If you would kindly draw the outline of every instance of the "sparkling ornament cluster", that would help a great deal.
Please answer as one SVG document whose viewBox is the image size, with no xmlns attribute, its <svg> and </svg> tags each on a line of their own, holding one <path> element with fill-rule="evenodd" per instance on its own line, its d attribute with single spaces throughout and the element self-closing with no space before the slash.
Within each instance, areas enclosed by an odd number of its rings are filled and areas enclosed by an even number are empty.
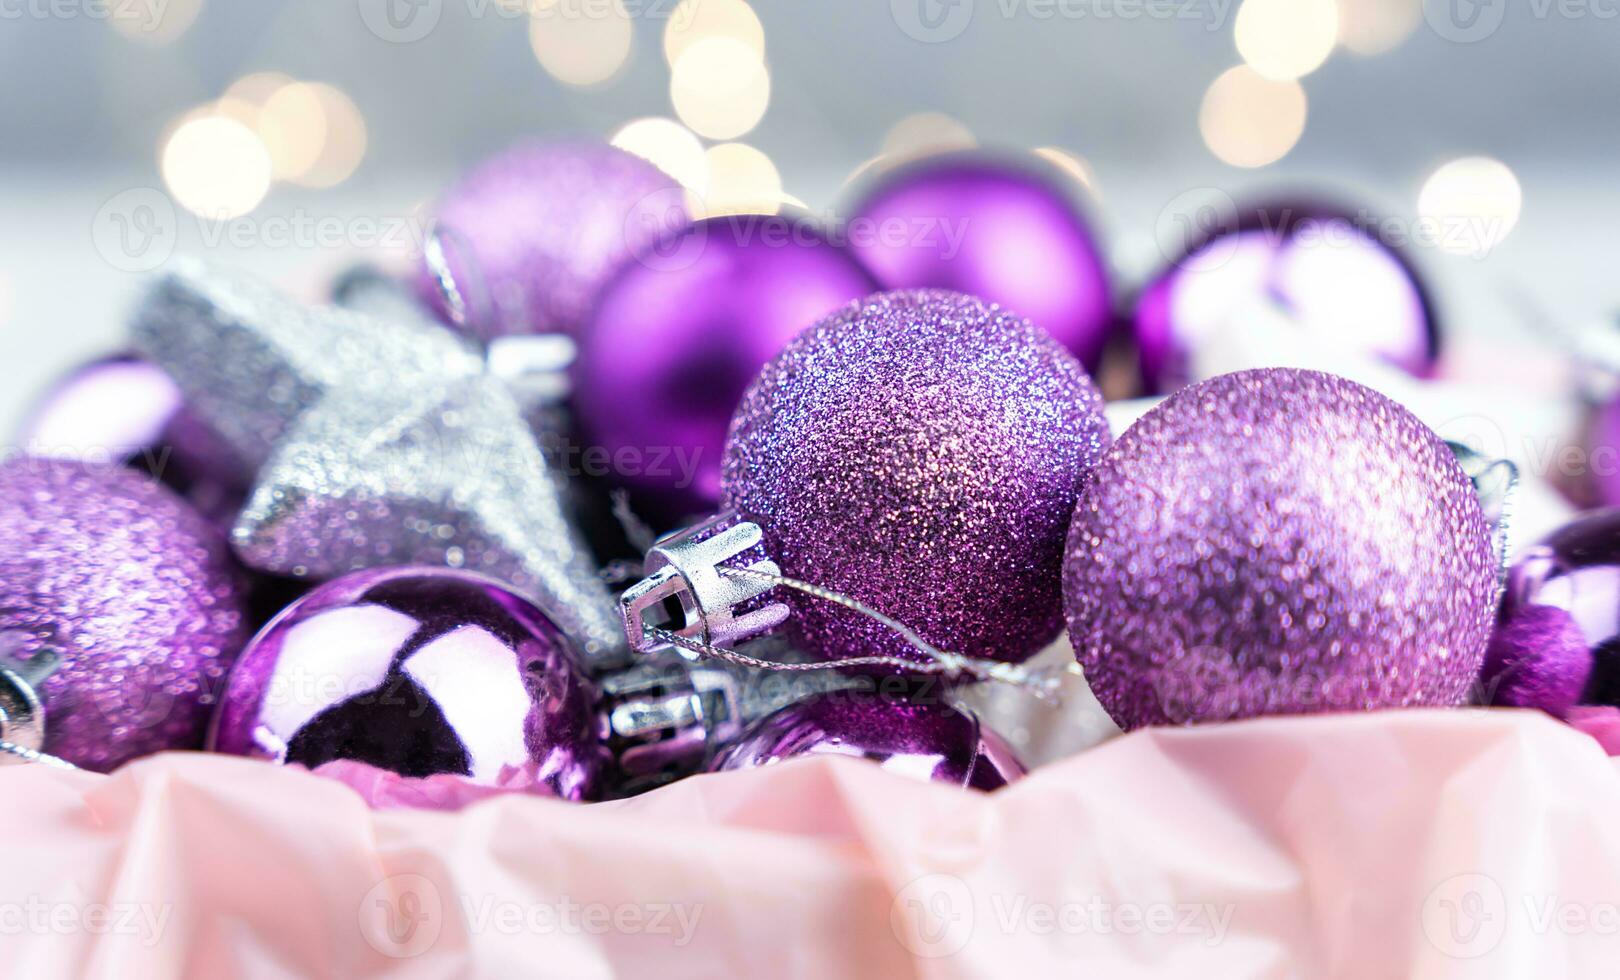
<svg viewBox="0 0 1620 980">
<path fill-rule="evenodd" d="M 907 625 L 941 648 L 969 656 L 1017 662 L 1030 656 L 1061 629 L 1059 586 L 1064 533 L 1078 493 L 1110 442 L 1100 394 L 1078 362 L 1046 333 L 1022 317 L 963 294 L 923 289 L 880 294 L 852 304 L 800 334 L 764 369 L 737 409 L 722 469 L 723 505 L 763 528 L 766 550 L 787 575 L 850 595 Z M 786 593 L 778 596 L 794 610 L 787 627 L 805 650 L 824 659 L 880 653 L 917 657 L 913 648 L 882 624 L 822 600 Z"/>
<path fill-rule="evenodd" d="M 232 659 L 246 639 L 239 578 L 218 531 L 157 481 L 124 467 L 20 457 L 0 465 L 0 538 L 6 553 L 0 560 L 0 632 L 10 657 L 27 660 L 48 646 L 62 657 L 62 665 L 39 686 L 47 720 L 44 751 L 87 769 L 106 772 L 129 760 L 166 749 L 200 749 L 210 713 Z"/>
<path fill-rule="evenodd" d="M 1074 516 L 1063 577 L 1072 646 L 1098 699 L 1122 727 L 1221 720 L 1257 715 L 1462 703 L 1478 671 L 1493 619 L 1498 577 L 1487 526 L 1471 485 L 1446 445 L 1403 407 L 1356 383 L 1314 372 L 1276 369 L 1227 375 L 1181 390 L 1123 434 L 1099 467 Z"/>
</svg>

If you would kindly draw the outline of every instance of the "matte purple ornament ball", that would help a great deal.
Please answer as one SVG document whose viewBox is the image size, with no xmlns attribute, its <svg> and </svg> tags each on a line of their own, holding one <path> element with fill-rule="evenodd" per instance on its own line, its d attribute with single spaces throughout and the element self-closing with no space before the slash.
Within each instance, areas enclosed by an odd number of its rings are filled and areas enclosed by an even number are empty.
<svg viewBox="0 0 1620 980">
<path fill-rule="evenodd" d="M 1020 159 L 977 152 L 935 155 L 900 167 L 879 177 L 853 210 L 846 229 L 850 246 L 886 288 L 935 287 L 968 293 L 1002 305 L 1040 325 L 1092 370 L 1096 370 L 1110 329 L 1112 309 L 1108 274 L 1098 245 L 1077 202 L 1079 188 L 1060 170 L 1036 156 Z"/>
<path fill-rule="evenodd" d="M 602 292 L 588 328 L 581 332 L 573 374 L 573 403 L 587 441 L 616 482 L 641 489 L 670 517 L 712 511 L 720 492 L 720 459 L 730 421 L 746 388 L 766 362 L 801 330 L 854 299 L 873 293 L 878 285 L 845 248 L 835 247 L 808 218 L 785 214 L 725 216 L 703 220 L 676 231 L 623 268 Z"/>
<path fill-rule="evenodd" d="M 937 290 L 885 292 L 850 305 L 800 334 L 764 368 L 739 407 L 728 442 L 723 470 L 723 505 L 762 527 L 765 549 L 786 575 L 844 593 L 905 624 L 942 650 L 1018 663 L 1045 646 L 1061 628 L 1059 585 L 1064 536 L 1077 495 L 1111 441 L 1100 394 L 1077 360 L 1031 321 L 973 297 Z M 874 654 L 922 656 L 887 627 L 838 605 L 778 588 L 791 613 L 786 627 L 803 649 L 824 660 Z"/>
<path fill-rule="evenodd" d="M 314 767 L 337 760 L 354 760 L 414 778 L 451 773 L 481 784 L 578 800 L 596 798 L 609 757 L 596 729 L 595 690 L 585 676 L 575 648 L 536 605 L 501 584 L 470 573 L 441 568 L 405 567 L 361 571 L 324 583 L 287 608 L 251 641 L 231 674 L 210 740 L 212 750 Z"/>
<path fill-rule="evenodd" d="M 1564 614 L 1576 633 L 1560 642 L 1566 652 L 1553 651 L 1557 660 L 1581 660 L 1566 648 L 1578 644 L 1584 650 L 1590 674 L 1579 699 L 1582 703 L 1620 705 L 1620 508 L 1608 508 L 1577 517 L 1528 550 L 1514 563 L 1502 607 L 1503 624 L 1513 624 L 1531 616 L 1546 617 L 1550 614 L 1536 610 L 1557 610 Z"/>
<path fill-rule="evenodd" d="M 736 771 L 773 765 L 788 759 L 810 756 L 842 756 L 869 759 L 888 770 L 906 776 L 988 791 L 1000 788 L 1024 775 L 1025 769 L 1008 745 L 973 714 L 937 701 L 916 703 L 866 692 L 841 691 L 818 695 L 785 707 L 756 722 L 712 762 L 711 772 Z"/>
<path fill-rule="evenodd" d="M 643 159 L 597 140 L 519 145 L 485 161 L 448 190 L 436 206 L 434 221 L 445 237 L 447 258 L 458 287 L 468 296 L 471 332 L 484 339 L 523 333 L 574 333 L 585 319 L 602 285 L 628 257 L 689 220 L 680 186 L 660 169 Z M 424 261 L 416 276 L 419 295 L 447 321 L 450 317 L 435 279 Z"/>
<path fill-rule="evenodd" d="M 61 661 L 36 687 L 45 709 L 44 751 L 81 767 L 106 772 L 134 758 L 165 750 L 200 748 L 210 714 L 231 661 L 246 638 L 239 582 L 221 534 L 173 493 L 150 478 L 119 466 L 22 457 L 0 463 L 0 628 L 10 660 L 37 663 L 41 651 L 53 651 Z"/>
<path fill-rule="evenodd" d="M 1073 515 L 1063 585 L 1073 648 L 1099 701 L 1123 729 L 1264 715 L 1459 704 L 1470 694 L 1494 620 L 1498 575 L 1485 516 L 1470 483 L 1446 444 L 1404 408 L 1368 388 L 1328 374 L 1268 368 L 1226 375 L 1182 389 L 1126 431 L 1106 456 Z"/>
<path fill-rule="evenodd" d="M 1323 346 L 1370 356 L 1421 377 L 1430 376 L 1438 359 L 1440 343 L 1435 311 L 1417 272 L 1402 252 L 1383 241 L 1368 217 L 1330 206 L 1298 202 L 1276 202 L 1218 215 L 1213 227 L 1191 237 L 1183 251 L 1144 290 L 1136 304 L 1134 328 L 1143 385 L 1148 393 L 1169 392 L 1190 382 L 1193 352 L 1260 305 L 1278 311 Z"/>
</svg>

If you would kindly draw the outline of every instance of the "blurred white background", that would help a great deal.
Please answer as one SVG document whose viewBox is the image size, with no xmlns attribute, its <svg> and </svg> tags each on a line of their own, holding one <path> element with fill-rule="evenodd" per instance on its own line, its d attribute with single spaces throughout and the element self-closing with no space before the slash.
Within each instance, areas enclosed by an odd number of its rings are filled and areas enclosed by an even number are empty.
<svg viewBox="0 0 1620 980">
<path fill-rule="evenodd" d="M 48 379 L 84 357 L 120 346 L 121 319 L 145 271 L 173 253 L 200 252 L 315 291 L 327 275 L 366 253 L 408 253 L 421 234 L 423 205 L 464 167 L 524 136 L 615 133 L 636 120 L 659 117 L 621 135 L 719 207 L 793 200 L 821 213 L 836 205 L 846 180 L 870 160 L 970 142 L 1019 150 L 1055 148 L 1087 183 L 1124 294 L 1173 250 L 1175 218 L 1212 194 L 1308 187 L 1372 209 L 1416 231 L 1425 219 L 1477 219 L 1486 239 L 1419 244 L 1413 257 L 1432 284 L 1465 375 L 1500 392 L 1503 415 L 1543 412 L 1536 385 L 1559 384 L 1535 356 L 1474 356 L 1472 344 L 1504 338 L 1554 356 L 1557 329 L 1605 314 L 1614 303 L 1620 193 L 1611 174 L 1620 149 L 1620 0 L 955 0 L 559 0 L 0 0 L 0 352 L 11 378 L 0 390 L 0 422 L 10 425 Z"/>
</svg>

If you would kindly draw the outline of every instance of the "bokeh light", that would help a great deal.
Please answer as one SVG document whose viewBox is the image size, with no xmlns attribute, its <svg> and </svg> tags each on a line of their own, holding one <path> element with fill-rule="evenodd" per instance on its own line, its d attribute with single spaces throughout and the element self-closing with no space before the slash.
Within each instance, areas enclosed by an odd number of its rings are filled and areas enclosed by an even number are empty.
<svg viewBox="0 0 1620 980">
<path fill-rule="evenodd" d="M 184 34 L 195 21 L 202 7 L 202 0 L 163 0 L 149 3 L 113 2 L 106 5 L 107 17 L 112 27 L 125 37 L 150 43 L 160 44 L 172 41 Z"/>
<path fill-rule="evenodd" d="M 1522 190 L 1516 174 L 1502 161 L 1486 157 L 1468 157 L 1442 164 L 1428 179 L 1419 194 L 1418 211 L 1424 220 L 1436 226 L 1436 239 L 1442 249 L 1462 255 L 1482 255 L 1499 245 L 1517 225 L 1522 209 Z"/>
<path fill-rule="evenodd" d="M 1299 78 L 1318 68 L 1332 52 L 1337 40 L 1339 17 L 1334 0 L 1245 0 L 1236 17 L 1234 33 L 1238 52 L 1246 63 L 1259 74 L 1269 79 L 1281 81 Z"/>
<path fill-rule="evenodd" d="M 709 185 L 709 166 L 702 143 L 695 134 L 673 120 L 661 117 L 646 117 L 629 122 L 616 131 L 611 139 L 612 145 L 650 161 L 688 190 L 700 196 L 706 193 Z"/>
<path fill-rule="evenodd" d="M 770 75 L 760 55 L 748 45 L 731 37 L 710 37 L 699 40 L 687 47 L 673 67 L 671 81 L 671 99 L 679 119 L 697 134 L 714 140 L 729 140 L 745 134 L 756 126 L 765 113 L 770 98 Z"/>
<path fill-rule="evenodd" d="M 765 51 L 765 40 L 763 27 L 753 9 L 743 0 L 683 0 L 670 14 L 663 36 L 663 48 L 668 63 L 673 67 L 691 45 L 704 39 L 720 37 L 733 39 L 746 45 L 763 61 Z"/>
<path fill-rule="evenodd" d="M 702 216 L 747 213 L 776 214 L 785 200 L 779 171 L 769 157 L 757 148 L 741 143 L 726 143 L 710 147 L 706 154 L 709 173 L 709 189 L 700 202 Z"/>
<path fill-rule="evenodd" d="M 593 0 L 589 3 L 579 3 L 572 0 L 534 0 L 530 10 L 530 39 L 533 52 L 543 68 L 556 79 L 571 86 L 586 87 L 601 84 L 614 77 L 628 61 L 633 41 L 633 25 L 621 0 Z"/>
<path fill-rule="evenodd" d="M 251 212 L 263 199 L 271 185 L 273 171 L 271 157 L 256 132 L 239 121 L 219 114 L 193 114 L 176 126 L 163 145 L 160 164 L 164 182 L 174 200 L 189 211 L 207 218 L 224 221 Z"/>
<path fill-rule="evenodd" d="M 274 176 L 282 180 L 298 178 L 312 170 L 319 160 L 326 142 L 327 123 L 321 97 L 316 87 L 307 83 L 295 82 L 279 87 L 263 101 L 256 118 L 256 129 L 271 158 Z"/>
<path fill-rule="evenodd" d="M 1307 99 L 1303 89 L 1296 81 L 1278 81 L 1265 78 L 1247 66 L 1237 66 L 1222 74 L 1210 85 L 1202 103 L 1199 122 L 1204 142 L 1215 156 L 1231 165 L 1252 168 L 1267 165 L 1285 156 L 1297 143 L 1304 130 L 1307 114 Z"/>
<path fill-rule="evenodd" d="M 321 105 L 325 126 L 325 138 L 320 155 L 312 168 L 293 179 L 295 183 L 310 187 L 325 188 L 337 185 L 353 174 L 364 158 L 368 143 L 368 134 L 363 115 L 353 101 L 338 88 L 324 83 L 310 83 Z"/>
<path fill-rule="evenodd" d="M 1097 186 L 1094 172 L 1088 162 L 1079 156 L 1061 148 L 1047 146 L 1035 148 L 1032 152 L 1037 156 L 1053 164 L 1084 188 L 1094 198 L 1097 194 Z"/>
<path fill-rule="evenodd" d="M 1422 21 L 1423 13 L 1423 0 L 1337 0 L 1339 11 L 1338 41 L 1346 48 L 1359 55 L 1375 55 L 1393 49 L 1412 35 Z"/>
</svg>

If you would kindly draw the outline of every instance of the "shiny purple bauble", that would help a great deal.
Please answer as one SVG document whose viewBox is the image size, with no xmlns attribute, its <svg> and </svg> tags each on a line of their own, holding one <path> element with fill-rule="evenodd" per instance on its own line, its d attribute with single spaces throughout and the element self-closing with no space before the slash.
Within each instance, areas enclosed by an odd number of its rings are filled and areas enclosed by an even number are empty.
<svg viewBox="0 0 1620 980">
<path fill-rule="evenodd" d="M 975 657 L 1020 663 L 1048 643 L 1061 628 L 1059 581 L 1065 531 L 1079 491 L 1111 441 L 1100 394 L 1078 361 L 1031 321 L 973 297 L 939 290 L 885 292 L 850 305 L 800 334 L 764 368 L 739 407 L 725 451 L 722 506 L 762 527 L 765 551 L 788 576 L 846 594 L 901 622 L 941 649 Z M 872 654 L 922 656 L 892 630 L 848 608 L 781 588 L 776 594 L 792 611 L 786 627 L 802 649 L 824 660 Z"/>
<path fill-rule="evenodd" d="M 1402 252 L 1382 240 L 1373 219 L 1337 208 L 1307 203 L 1272 203 L 1218 216 L 1213 228 L 1191 237 L 1186 249 L 1147 286 L 1136 302 L 1134 328 L 1142 382 L 1148 394 L 1172 392 L 1192 380 L 1192 353 L 1259 306 L 1274 309 L 1324 347 L 1372 357 L 1424 378 L 1431 374 L 1438 359 L 1440 339 L 1433 307 L 1416 271 Z"/>
<path fill-rule="evenodd" d="M 1446 444 L 1406 409 L 1368 388 L 1331 375 L 1291 369 L 1262 369 L 1226 375 L 1180 390 L 1126 431 L 1109 451 L 1075 510 L 1063 583 L 1073 649 L 1099 702 L 1122 728 L 1215 721 L 1252 716 L 1460 704 L 1471 691 L 1494 620 L 1498 575 L 1487 522 L 1471 484 Z"/>
<path fill-rule="evenodd" d="M 469 330 L 483 339 L 526 333 L 575 333 L 586 318 L 600 288 L 624 260 L 688 220 L 683 192 L 675 181 L 648 161 L 597 140 L 521 144 L 483 162 L 448 190 L 435 206 L 434 222 L 443 237 L 449 268 L 469 305 Z M 437 282 L 424 261 L 417 272 L 417 293 L 443 317 L 450 319 Z"/>
<path fill-rule="evenodd" d="M 157 478 L 228 528 L 241 504 L 252 474 L 244 462 L 187 408 L 178 387 L 160 367 L 131 355 L 114 355 L 85 364 L 57 382 L 36 403 L 27 416 L 15 442 L 32 455 L 124 465 Z"/>
<path fill-rule="evenodd" d="M 0 631 L 11 659 L 32 660 L 42 649 L 54 650 L 62 662 L 36 689 L 45 708 L 45 751 L 84 768 L 105 772 L 135 758 L 164 750 L 200 748 L 211 712 L 229 666 L 246 638 L 240 585 L 222 535 L 175 494 L 145 475 L 114 465 L 19 457 L 0 463 Z"/>
<path fill-rule="evenodd" d="M 880 176 L 851 212 L 846 231 L 850 247 L 886 288 L 932 287 L 961 291 L 1001 305 L 1043 327 L 1091 370 L 1097 369 L 1110 327 L 1112 311 L 1108 274 L 1098 245 L 1079 206 L 1073 180 L 1039 157 L 1016 159 L 976 151 L 935 155 L 897 168 Z"/>
<path fill-rule="evenodd" d="M 787 706 L 754 723 L 712 762 L 710 772 L 749 770 L 804 756 L 842 756 L 868 759 L 900 775 L 986 791 L 995 790 L 1021 777 L 1026 771 L 1009 746 L 973 714 L 937 701 L 916 703 L 870 692 L 839 691 L 818 695 Z"/>
<path fill-rule="evenodd" d="M 596 798 L 609 757 L 597 729 L 594 691 L 569 640 L 532 602 L 493 580 L 445 568 L 399 567 L 355 572 L 317 587 L 289 607 L 251 641 L 231 673 L 209 743 L 213 750 L 315 768 L 337 760 L 355 760 L 411 778 L 452 773 L 478 784 L 584 800 Z"/>
<path fill-rule="evenodd" d="M 602 292 L 588 328 L 581 332 L 572 378 L 573 402 L 586 441 L 616 483 L 647 491 L 654 508 L 673 518 L 712 510 L 720 494 L 720 459 L 730 421 L 744 391 L 763 365 L 801 330 L 849 302 L 877 290 L 876 283 L 847 250 L 835 246 L 805 217 L 784 214 L 724 216 L 703 220 L 672 233 L 637 259 L 626 264 Z"/>
<path fill-rule="evenodd" d="M 1569 618 L 1590 656 L 1590 675 L 1579 700 L 1584 703 L 1620 706 L 1620 508 L 1610 508 L 1579 516 L 1524 553 L 1513 565 L 1500 617 L 1505 625 L 1518 622 L 1539 610 L 1556 609 Z M 1542 659 L 1567 660 L 1566 643 L 1541 646 Z"/>
</svg>

